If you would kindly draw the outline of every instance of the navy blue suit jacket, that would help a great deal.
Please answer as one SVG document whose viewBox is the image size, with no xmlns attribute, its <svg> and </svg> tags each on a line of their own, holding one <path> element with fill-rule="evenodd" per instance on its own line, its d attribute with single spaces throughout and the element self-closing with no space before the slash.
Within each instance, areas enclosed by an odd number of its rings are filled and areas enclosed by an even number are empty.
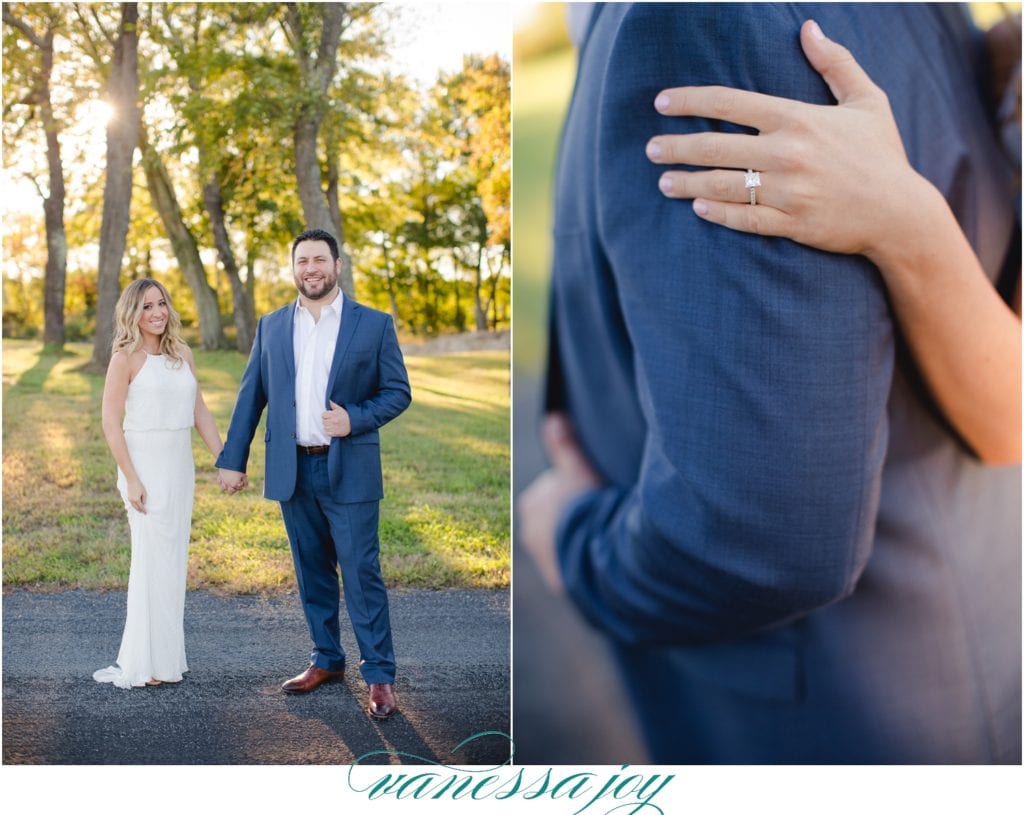
<svg viewBox="0 0 1024 815">
<path fill-rule="evenodd" d="M 663 198 L 643 147 L 655 133 L 737 128 L 716 121 L 660 117 L 652 105 L 658 91 L 671 86 L 720 84 L 827 105 L 835 100 L 799 50 L 798 30 L 812 16 L 829 36 L 846 45 L 888 94 L 912 163 L 945 194 L 993 281 L 1002 270 L 1015 231 L 1011 168 L 1004 163 L 979 100 L 976 39 L 959 9 L 920 6 L 611 4 L 597 7 L 584 42 L 557 170 L 548 408 L 568 411 L 583 448 L 609 485 L 580 497 L 563 516 L 556 536 L 568 592 L 583 614 L 614 643 L 655 761 L 678 762 L 987 762 L 1020 761 L 1020 470 L 982 467 L 935 411 L 901 342 L 878 271 L 864 258 L 828 254 L 781 239 L 736 233 L 697 219 L 688 203 Z"/>
<path fill-rule="evenodd" d="M 331 400 L 345 408 L 351 420 L 351 435 L 331 438 L 328 465 L 332 496 L 341 503 L 351 503 L 380 500 L 383 496 L 378 428 L 402 413 L 411 401 L 410 386 L 391 316 L 362 305 L 346 297 L 324 405 L 326 411 Z M 291 498 L 295 488 L 297 468 L 293 319 L 296 306 L 294 302 L 260 319 L 250 357 L 240 385 L 224 448 L 217 461 L 217 467 L 245 472 L 252 440 L 264 408 L 268 409 L 265 437 L 266 449 L 265 497 L 283 502 Z"/>
</svg>

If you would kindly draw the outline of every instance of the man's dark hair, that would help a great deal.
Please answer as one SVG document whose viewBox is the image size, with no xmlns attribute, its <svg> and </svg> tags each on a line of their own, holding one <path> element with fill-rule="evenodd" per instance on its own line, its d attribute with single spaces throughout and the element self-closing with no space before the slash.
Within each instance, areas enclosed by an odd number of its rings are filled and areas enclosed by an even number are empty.
<svg viewBox="0 0 1024 815">
<path fill-rule="evenodd" d="M 294 239 L 291 249 L 291 257 L 293 265 L 296 247 L 302 242 L 309 241 L 323 241 L 327 243 L 334 261 L 339 260 L 339 248 L 335 237 L 330 233 L 321 229 L 311 229 L 303 232 Z"/>
</svg>

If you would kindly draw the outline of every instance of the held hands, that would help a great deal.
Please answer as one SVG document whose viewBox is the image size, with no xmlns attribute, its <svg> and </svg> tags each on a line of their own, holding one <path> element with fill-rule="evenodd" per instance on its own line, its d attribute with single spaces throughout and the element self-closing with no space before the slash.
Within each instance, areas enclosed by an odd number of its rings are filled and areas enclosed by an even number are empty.
<svg viewBox="0 0 1024 815">
<path fill-rule="evenodd" d="M 249 486 L 247 475 L 241 472 L 223 469 L 218 469 L 218 482 L 223 492 L 233 494 Z"/>
<path fill-rule="evenodd" d="M 900 242 L 907 215 L 934 189 L 909 164 L 885 93 L 871 81 L 846 48 L 826 38 L 814 21 L 806 21 L 800 32 L 801 45 L 811 65 L 822 75 L 839 104 L 834 106 L 816 105 L 723 87 L 684 87 L 661 91 L 654 105 L 664 115 L 708 117 L 756 128 L 759 135 L 700 133 L 658 136 L 649 141 L 646 154 L 654 163 L 736 168 L 698 171 L 665 171 L 658 185 L 667 198 L 692 198 L 694 212 L 704 219 L 739 231 L 785 237 L 826 251 L 866 255 L 877 263 L 879 254 Z M 761 172 L 756 205 L 750 205 L 743 170 L 750 168 Z"/>
<path fill-rule="evenodd" d="M 570 422 L 564 414 L 554 412 L 546 417 L 543 427 L 543 441 L 551 466 L 537 477 L 523 492 L 517 501 L 519 538 L 535 562 L 545 582 L 554 594 L 564 590 L 555 550 L 555 532 L 560 516 L 569 503 L 583 493 L 601 486 L 603 481 L 594 470 L 575 440 Z"/>
<path fill-rule="evenodd" d="M 331 410 L 323 412 L 322 417 L 324 429 L 327 434 L 332 437 L 343 437 L 348 436 L 351 432 L 351 423 L 349 415 L 345 409 L 332 401 L 330 400 Z"/>
</svg>

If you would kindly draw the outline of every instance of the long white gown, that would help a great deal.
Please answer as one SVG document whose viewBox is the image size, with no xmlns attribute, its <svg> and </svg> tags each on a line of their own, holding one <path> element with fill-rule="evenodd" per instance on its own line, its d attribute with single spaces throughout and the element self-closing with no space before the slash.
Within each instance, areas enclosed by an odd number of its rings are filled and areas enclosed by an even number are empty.
<svg viewBox="0 0 1024 815">
<path fill-rule="evenodd" d="M 131 562 L 127 598 L 127 616 L 116 665 L 96 671 L 93 679 L 128 689 L 145 685 L 150 678 L 172 683 L 180 680 L 188 669 L 185 656 L 183 621 L 188 549 L 195 482 L 191 440 L 197 384 L 186 361 L 176 365 L 163 355 L 148 355 L 144 365 L 129 386 L 123 427 L 131 461 L 146 491 L 145 514 L 136 511 L 128 502 L 126 478 L 118 467 L 117 485 L 126 506 L 131 536 Z"/>
</svg>

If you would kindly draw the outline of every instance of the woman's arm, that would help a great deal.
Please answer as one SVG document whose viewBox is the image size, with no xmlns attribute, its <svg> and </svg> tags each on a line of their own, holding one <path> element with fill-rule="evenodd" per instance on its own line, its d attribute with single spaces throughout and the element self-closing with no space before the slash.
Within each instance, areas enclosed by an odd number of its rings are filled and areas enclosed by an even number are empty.
<svg viewBox="0 0 1024 815">
<path fill-rule="evenodd" d="M 998 465 L 1021 461 L 1021 316 L 999 298 L 940 192 L 909 165 L 885 94 L 872 82 L 845 48 L 825 38 L 813 20 L 801 29 L 801 43 L 810 62 L 827 82 L 839 105 L 819 106 L 721 87 L 674 88 L 660 93 L 654 104 L 665 115 L 704 116 L 758 128 L 758 135 L 706 133 L 657 137 L 648 144 L 648 155 L 655 163 L 758 169 L 761 174 L 754 207 L 741 170 L 669 171 L 662 175 L 659 186 L 667 197 L 694 198 L 693 211 L 706 220 L 741 231 L 785 237 L 826 251 L 865 255 L 880 269 L 891 296 L 893 308 L 927 383 L 948 418 L 984 462 Z"/>
<path fill-rule="evenodd" d="M 977 258 L 941 194 L 932 187 L 911 212 L 906 213 L 909 230 L 903 241 L 879 248 L 872 258 L 884 276 L 895 312 L 921 372 L 944 413 L 982 460 L 995 466 L 1021 462 L 1021 319 L 1000 297 L 983 272 Z"/>
<path fill-rule="evenodd" d="M 131 360 L 121 351 L 114 353 L 108 366 L 102 399 L 101 422 L 103 432 L 116 464 L 125 475 L 129 502 L 137 511 L 145 513 L 146 492 L 135 470 L 130 458 L 122 426 L 129 383 L 131 376 Z"/>
<path fill-rule="evenodd" d="M 183 346 L 182 353 L 190 368 L 196 380 L 196 395 L 194 413 L 195 426 L 206 446 L 216 460 L 223 448 L 223 444 L 216 424 L 203 398 L 192 353 L 188 346 Z"/>
</svg>

